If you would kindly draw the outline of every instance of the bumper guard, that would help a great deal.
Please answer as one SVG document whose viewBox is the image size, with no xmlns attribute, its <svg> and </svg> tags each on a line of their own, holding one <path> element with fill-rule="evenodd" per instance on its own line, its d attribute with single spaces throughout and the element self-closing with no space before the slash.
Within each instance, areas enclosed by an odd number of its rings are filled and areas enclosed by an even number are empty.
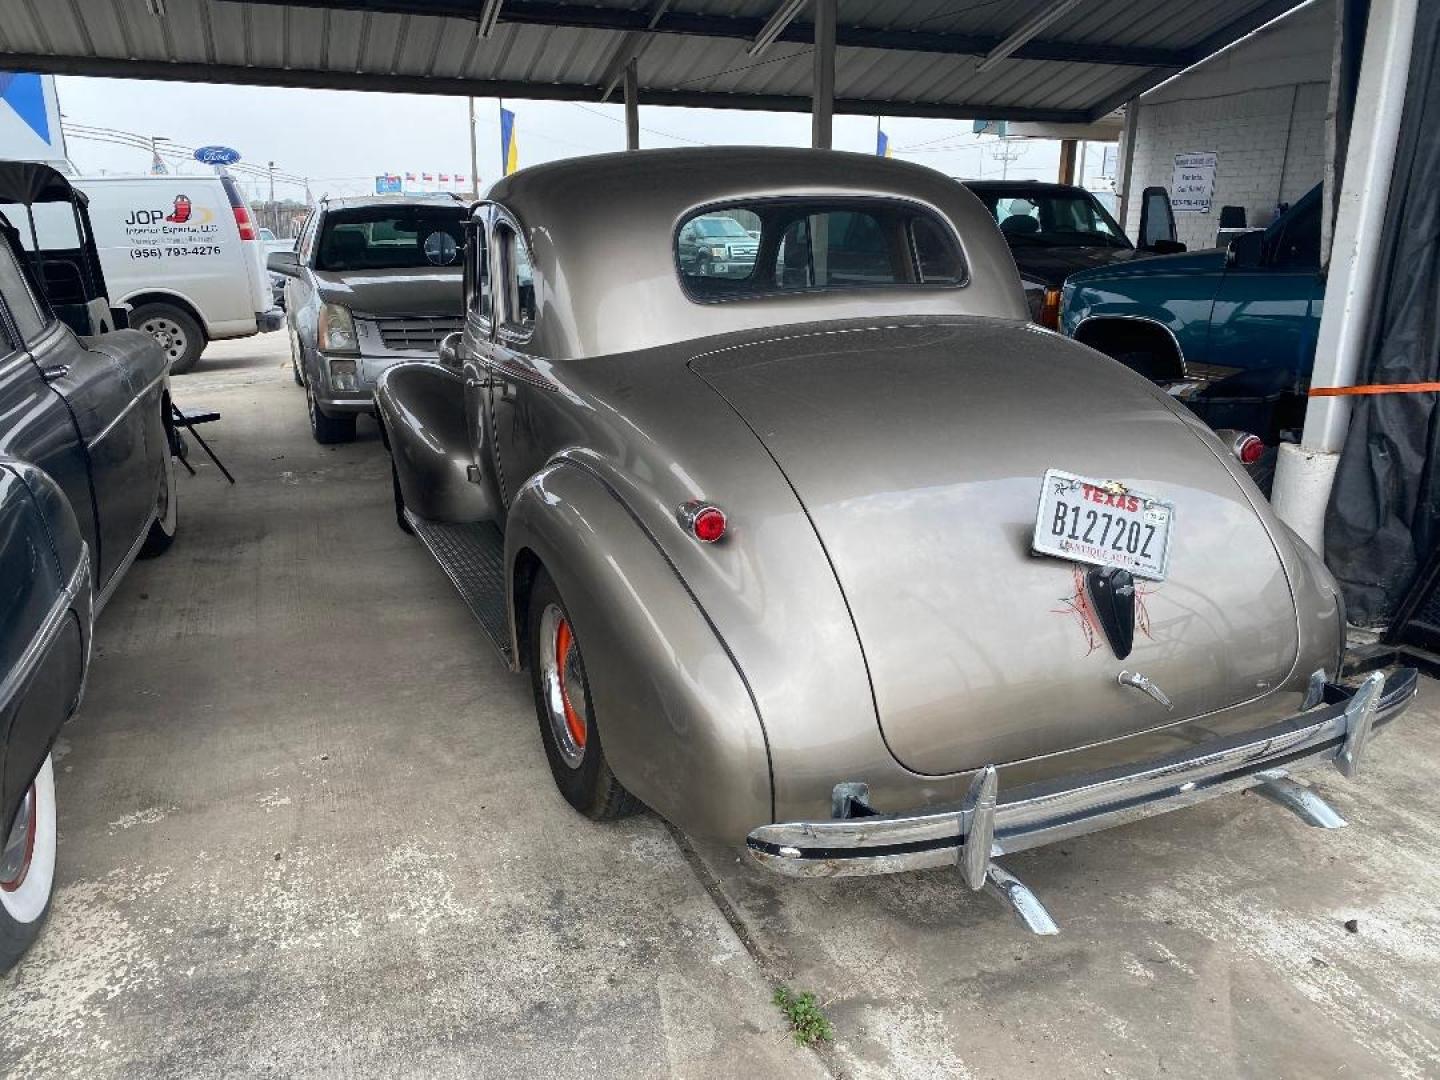
<svg viewBox="0 0 1440 1080">
<path fill-rule="evenodd" d="M 1327 682 L 1323 672 L 1315 672 L 1301 712 L 1265 728 L 1219 738 L 1150 761 L 1018 787 L 1001 795 L 994 765 L 978 770 L 962 803 L 888 815 L 871 809 L 865 784 L 836 785 L 832 819 L 769 824 L 752 830 L 746 841 L 751 858 L 771 870 L 791 877 L 827 877 L 877 874 L 956 865 L 969 888 L 995 890 L 1035 933 L 1056 934 L 1055 923 L 1028 888 L 993 862 L 994 858 L 1188 806 L 1249 787 L 1319 827 L 1338 828 L 1346 823 L 1314 790 L 1291 779 L 1293 773 L 1328 762 L 1350 778 L 1372 733 L 1403 713 L 1418 690 L 1417 672 L 1405 667 L 1389 674 L 1372 673 L 1354 689 Z"/>
</svg>

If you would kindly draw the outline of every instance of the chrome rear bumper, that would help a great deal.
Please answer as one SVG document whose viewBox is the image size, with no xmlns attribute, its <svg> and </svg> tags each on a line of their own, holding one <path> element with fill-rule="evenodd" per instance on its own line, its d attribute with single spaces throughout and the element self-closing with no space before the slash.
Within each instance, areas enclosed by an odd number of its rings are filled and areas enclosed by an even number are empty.
<svg viewBox="0 0 1440 1080">
<path fill-rule="evenodd" d="M 766 868 L 796 878 L 878 874 L 957 865 L 971 889 L 997 884 L 992 858 L 1191 805 L 1223 794 L 1255 787 L 1318 825 L 1344 822 L 1307 789 L 1288 780 L 1290 774 L 1328 762 L 1350 777 L 1373 730 L 1400 716 L 1417 692 L 1418 678 L 1414 669 L 1400 669 L 1386 677 L 1376 672 L 1354 689 L 1325 682 L 1318 672 L 1310 697 L 1317 704 L 1266 728 L 1212 740 L 1151 761 L 1019 787 L 1000 795 L 995 767 L 978 772 L 963 803 L 898 814 L 875 813 L 867 805 L 862 784 L 838 785 L 833 819 L 777 823 L 755 828 L 746 839 L 749 855 Z"/>
</svg>

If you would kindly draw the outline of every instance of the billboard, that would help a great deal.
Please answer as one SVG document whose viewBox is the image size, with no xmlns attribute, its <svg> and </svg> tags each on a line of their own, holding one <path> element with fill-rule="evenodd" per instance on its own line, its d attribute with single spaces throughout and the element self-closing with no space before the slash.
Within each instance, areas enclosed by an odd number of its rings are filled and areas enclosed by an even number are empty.
<svg viewBox="0 0 1440 1080">
<path fill-rule="evenodd" d="M 387 174 L 375 176 L 375 194 L 379 195 L 388 194 L 402 194 L 402 179 L 400 174 Z"/>
<path fill-rule="evenodd" d="M 72 171 L 68 162 L 55 87 L 54 76 L 19 72 L 0 72 L 0 159 L 45 162 L 65 172 Z"/>
</svg>

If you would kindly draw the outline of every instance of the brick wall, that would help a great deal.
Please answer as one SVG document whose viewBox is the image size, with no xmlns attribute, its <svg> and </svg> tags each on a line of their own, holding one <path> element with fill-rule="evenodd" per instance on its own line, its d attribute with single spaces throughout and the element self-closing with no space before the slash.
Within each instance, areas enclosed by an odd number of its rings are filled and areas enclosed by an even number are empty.
<svg viewBox="0 0 1440 1080">
<path fill-rule="evenodd" d="M 1217 160 L 1213 208 L 1211 214 L 1176 214 L 1178 238 L 1192 249 L 1214 246 L 1220 206 L 1244 205 L 1249 225 L 1263 225 L 1272 220 L 1276 202 L 1294 202 L 1321 179 L 1325 146 L 1325 116 L 1328 87 L 1324 82 L 1272 87 L 1203 98 L 1141 104 L 1132 181 L 1135 197 L 1131 203 L 1126 232 L 1136 236 L 1139 222 L 1139 194 L 1146 186 L 1170 187 L 1176 153 L 1214 150 Z"/>
</svg>

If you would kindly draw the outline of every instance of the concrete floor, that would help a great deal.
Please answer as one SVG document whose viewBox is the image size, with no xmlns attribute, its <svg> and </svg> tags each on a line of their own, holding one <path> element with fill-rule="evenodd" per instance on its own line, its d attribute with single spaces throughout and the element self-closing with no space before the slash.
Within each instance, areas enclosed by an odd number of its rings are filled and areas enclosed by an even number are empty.
<svg viewBox="0 0 1440 1080">
<path fill-rule="evenodd" d="M 136 565 L 101 620 L 87 702 L 59 743 L 60 877 L 51 921 L 37 947 L 0 985 L 0 1071 L 15 1076 L 479 1076 L 1212 1077 L 1417 1077 L 1440 1074 L 1440 749 L 1434 737 L 1440 690 L 1428 684 L 1413 714 L 1375 744 L 1358 784 L 1327 775 L 1318 781 L 1352 827 L 1333 834 L 1311 829 L 1253 796 L 1240 796 L 1006 861 L 1052 907 L 1063 935 L 1032 939 L 990 897 L 967 894 L 949 872 L 869 881 L 790 883 L 766 878 L 725 850 L 692 851 L 653 815 L 601 827 L 575 816 L 552 789 L 524 680 L 508 675 L 437 567 L 392 523 L 387 457 L 368 421 L 355 445 L 327 449 L 311 442 L 280 336 L 211 346 L 197 373 L 174 380 L 180 403 L 218 407 L 225 417 L 206 431 L 241 482 L 232 489 L 197 455 L 198 478 L 182 477 L 180 539 L 164 558 Z M 816 991 L 836 1023 L 837 1043 L 819 1054 L 792 1046 L 769 999 L 777 981 Z"/>
</svg>

